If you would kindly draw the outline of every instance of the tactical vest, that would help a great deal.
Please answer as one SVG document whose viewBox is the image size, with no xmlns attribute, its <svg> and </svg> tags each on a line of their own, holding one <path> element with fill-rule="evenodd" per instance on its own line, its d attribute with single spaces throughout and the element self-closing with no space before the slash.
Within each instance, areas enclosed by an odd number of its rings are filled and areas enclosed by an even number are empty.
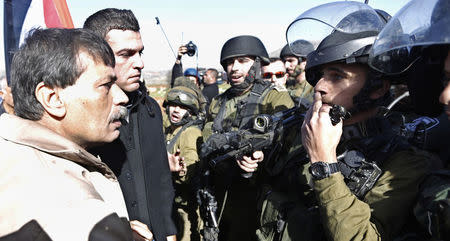
<svg viewBox="0 0 450 241">
<path fill-rule="evenodd" d="M 236 109 L 236 115 L 234 119 L 231 123 L 224 122 L 226 111 L 226 102 L 233 97 L 228 90 L 222 95 L 220 95 L 216 105 L 220 105 L 218 114 L 214 120 L 212 128 L 212 132 L 221 133 L 229 131 L 233 128 L 242 129 L 250 128 L 251 122 L 255 114 L 260 112 L 261 104 L 266 96 L 273 88 L 269 82 L 261 81 L 255 81 L 250 91 L 249 95 L 237 104 Z"/>
</svg>

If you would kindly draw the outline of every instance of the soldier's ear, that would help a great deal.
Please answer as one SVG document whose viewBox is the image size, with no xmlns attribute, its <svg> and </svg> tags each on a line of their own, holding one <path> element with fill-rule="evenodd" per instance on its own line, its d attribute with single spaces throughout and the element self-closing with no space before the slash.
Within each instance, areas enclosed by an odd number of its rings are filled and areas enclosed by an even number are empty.
<svg viewBox="0 0 450 241">
<path fill-rule="evenodd" d="M 380 98 L 386 94 L 389 90 L 391 85 L 389 81 L 385 79 L 383 80 L 382 81 L 382 85 L 377 89 L 372 91 L 369 97 L 374 100 Z"/>
<path fill-rule="evenodd" d="M 64 103 L 61 99 L 57 88 L 53 88 L 46 85 L 42 82 L 40 82 L 36 87 L 35 91 L 35 95 L 38 101 L 43 107 L 46 113 L 47 113 L 52 116 L 57 118 L 61 118 L 65 116 L 66 112 L 66 107 Z"/>
</svg>

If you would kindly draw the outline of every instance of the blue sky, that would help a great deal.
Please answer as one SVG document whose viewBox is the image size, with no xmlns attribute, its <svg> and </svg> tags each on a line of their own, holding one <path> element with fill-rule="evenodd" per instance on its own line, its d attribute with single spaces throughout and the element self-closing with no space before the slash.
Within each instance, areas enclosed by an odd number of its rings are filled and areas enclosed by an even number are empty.
<svg viewBox="0 0 450 241">
<path fill-rule="evenodd" d="M 299 15 L 310 8 L 324 3 L 333 2 L 329 0 L 287 0 L 283 1 L 265 0 L 232 0 L 222 1 L 192 0 L 188 1 L 176 0 L 66 0 L 70 10 L 75 27 L 81 27 L 87 17 L 98 10 L 109 7 L 131 9 L 137 17 L 141 26 L 141 32 L 145 47 L 144 54 L 145 70 L 158 70 L 171 69 L 174 62 L 174 58 L 160 29 L 154 18 L 158 16 L 175 52 L 180 44 L 184 44 L 191 40 L 199 47 L 199 53 L 198 62 L 200 67 L 213 67 L 220 68 L 219 58 L 221 48 L 225 41 L 234 36 L 245 34 L 255 35 L 263 41 L 269 53 L 280 48 L 286 43 L 285 32 L 288 25 Z M 382 9 L 393 15 L 410 0 L 370 0 L 369 4 L 373 7 Z M 183 59 L 184 67 L 194 67 L 197 62 L 195 58 L 185 56 Z M 2 70 L 4 61 L 2 44 L 0 58 L 0 70 Z M 3 26 L 1 26 L 0 36 L 3 40 Z M 0 11 L 3 15 L 3 4 L 1 4 Z"/>
</svg>

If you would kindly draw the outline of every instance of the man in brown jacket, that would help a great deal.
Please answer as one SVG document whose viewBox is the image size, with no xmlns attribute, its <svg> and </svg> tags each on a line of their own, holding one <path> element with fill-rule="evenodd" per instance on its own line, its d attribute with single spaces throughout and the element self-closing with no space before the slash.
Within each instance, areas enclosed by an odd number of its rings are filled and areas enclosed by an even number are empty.
<svg viewBox="0 0 450 241">
<path fill-rule="evenodd" d="M 10 240 L 132 240 L 133 236 L 128 221 L 128 216 L 118 181 L 112 171 L 99 159 L 88 153 L 85 148 L 112 141 L 119 136 L 120 119 L 126 114 L 123 106 L 129 99 L 115 83 L 116 77 L 114 71 L 115 62 L 113 52 L 104 40 L 85 30 L 77 29 L 35 29 L 14 56 L 12 63 L 11 81 L 16 115 L 3 114 L 0 118 L 0 149 L 3 155 L 0 164 L 0 237 Z M 151 238 L 151 233 L 140 223 L 132 222 L 131 226 L 137 237 Z"/>
</svg>

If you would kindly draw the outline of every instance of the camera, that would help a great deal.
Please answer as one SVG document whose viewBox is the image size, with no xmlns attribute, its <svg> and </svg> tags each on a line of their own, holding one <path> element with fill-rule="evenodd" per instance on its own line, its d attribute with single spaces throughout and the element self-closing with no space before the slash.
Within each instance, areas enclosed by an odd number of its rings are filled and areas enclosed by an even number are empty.
<svg viewBox="0 0 450 241">
<path fill-rule="evenodd" d="M 190 41 L 186 44 L 187 52 L 186 51 L 187 55 L 191 57 L 194 56 L 197 50 L 197 46 L 191 41 Z"/>
</svg>

